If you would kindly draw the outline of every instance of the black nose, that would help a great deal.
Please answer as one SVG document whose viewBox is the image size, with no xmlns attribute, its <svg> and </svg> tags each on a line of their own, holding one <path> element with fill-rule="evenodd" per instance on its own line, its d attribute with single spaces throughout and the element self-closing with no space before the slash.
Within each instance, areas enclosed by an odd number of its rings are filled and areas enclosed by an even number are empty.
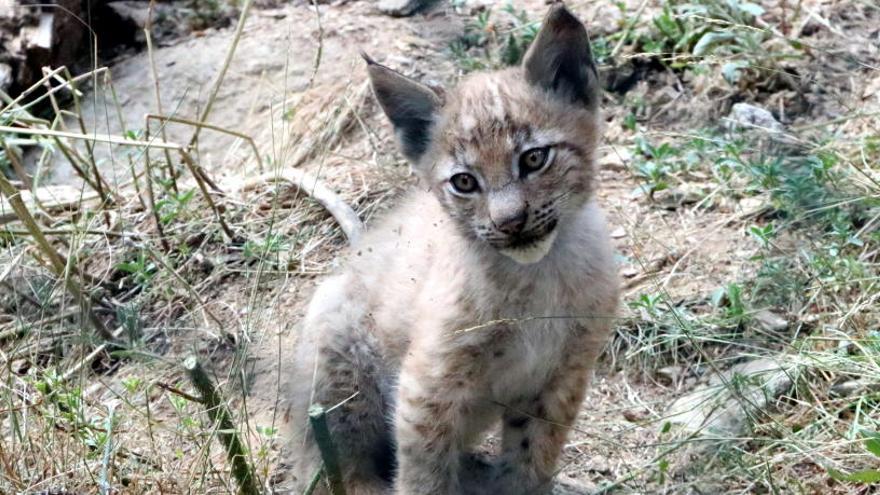
<svg viewBox="0 0 880 495">
<path fill-rule="evenodd" d="M 524 209 L 517 214 L 506 218 L 496 224 L 497 229 L 507 235 L 514 235 L 520 233 L 526 225 L 527 219 L 527 213 Z"/>
</svg>

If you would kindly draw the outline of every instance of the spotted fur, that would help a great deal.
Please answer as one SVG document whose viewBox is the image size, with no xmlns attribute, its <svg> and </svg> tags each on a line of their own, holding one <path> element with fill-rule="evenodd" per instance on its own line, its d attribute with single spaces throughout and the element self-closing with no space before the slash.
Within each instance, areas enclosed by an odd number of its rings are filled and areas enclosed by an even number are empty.
<svg viewBox="0 0 880 495">
<path fill-rule="evenodd" d="M 593 198 L 597 180 L 593 155 L 599 135 L 596 78 L 583 25 L 562 6 L 552 8 L 522 67 L 470 76 L 444 96 L 368 59 L 368 68 L 375 92 L 422 184 L 401 205 L 351 247 L 344 269 L 321 284 L 308 311 L 295 359 L 297 369 L 292 395 L 295 425 L 301 428 L 291 447 L 297 456 L 296 475 L 307 480 L 317 467 L 318 457 L 304 417 L 309 404 L 341 405 L 330 413 L 330 426 L 340 454 L 350 494 L 536 494 L 547 490 L 570 425 L 575 421 L 592 368 L 612 325 L 618 302 L 618 281 L 603 217 Z M 489 465 L 467 453 L 494 423 L 502 421 L 503 448 L 495 462 Z M 455 188 L 454 175 L 467 173 L 479 186 L 469 193 Z M 523 163 L 543 163 L 542 168 L 523 174 Z M 547 149 L 536 153 L 532 162 L 522 162 L 525 152 Z M 470 179 L 458 179 L 464 190 L 474 186 Z"/>
</svg>

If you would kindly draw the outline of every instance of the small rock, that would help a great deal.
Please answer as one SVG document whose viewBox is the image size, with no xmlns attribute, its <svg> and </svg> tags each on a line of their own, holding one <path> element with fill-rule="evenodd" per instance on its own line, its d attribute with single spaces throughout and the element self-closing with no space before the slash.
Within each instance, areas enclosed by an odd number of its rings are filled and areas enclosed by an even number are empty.
<svg viewBox="0 0 880 495">
<path fill-rule="evenodd" d="M 622 238 L 626 236 L 626 232 L 624 228 L 622 227 L 616 227 L 610 234 L 611 237 L 615 239 Z"/>
<path fill-rule="evenodd" d="M 644 410 L 635 410 L 625 409 L 622 413 L 623 417 L 629 422 L 634 423 L 640 423 L 644 421 L 648 418 L 648 413 Z"/>
<path fill-rule="evenodd" d="M 654 199 L 657 204 L 667 210 L 675 210 L 683 206 L 694 204 L 702 200 L 705 195 L 704 189 L 696 185 L 682 185 L 684 186 L 659 191 L 654 194 Z"/>
<path fill-rule="evenodd" d="M 783 125 L 777 121 L 769 111 L 760 107 L 745 103 L 738 103 L 733 105 L 730 113 L 726 118 L 725 125 L 732 130 L 741 130 L 758 129 L 770 133 L 780 133 L 784 131 Z"/>
<path fill-rule="evenodd" d="M 756 359 L 739 364 L 719 375 L 712 376 L 708 384 L 698 388 L 676 400 L 667 412 L 667 416 L 672 423 L 678 424 L 688 430 L 698 432 L 704 435 L 737 436 L 741 434 L 747 429 L 749 416 L 760 412 L 773 400 L 791 387 L 792 381 L 798 370 L 798 366 L 785 356 L 781 355 L 772 359 L 768 358 Z"/>
<path fill-rule="evenodd" d="M 603 169 L 619 171 L 625 170 L 628 164 L 632 161 L 632 156 L 630 152 L 623 148 L 618 148 L 603 156 L 598 161 L 598 165 L 600 169 Z"/>
<path fill-rule="evenodd" d="M 434 2 L 427 0 L 380 0 L 377 5 L 380 12 L 395 17 L 403 17 L 412 15 L 434 3 Z"/>
<path fill-rule="evenodd" d="M 752 318 L 753 322 L 757 324 L 762 329 L 769 332 L 779 332 L 788 328 L 789 322 L 783 317 L 769 310 L 761 310 L 754 314 Z"/>
<path fill-rule="evenodd" d="M 552 490 L 552 495 L 588 495 L 595 492 L 596 487 L 593 485 L 584 484 L 579 480 L 563 475 L 557 475 Z"/>
<path fill-rule="evenodd" d="M 738 205 L 743 214 L 748 215 L 753 215 L 768 207 L 769 203 L 769 199 L 761 196 L 748 196 L 750 197 L 745 197 L 739 200 Z"/>
<path fill-rule="evenodd" d="M 839 383 L 831 387 L 830 394 L 835 397 L 850 397 L 859 393 L 874 392 L 880 390 L 880 383 L 875 382 L 864 379 L 858 379 L 856 380 L 850 380 Z"/>
<path fill-rule="evenodd" d="M 494 6 L 497 2 L 494 0 L 464 0 L 458 4 L 460 8 L 464 9 L 464 13 L 465 12 L 472 15 L 474 13 L 486 10 Z"/>
<path fill-rule="evenodd" d="M 386 61 L 389 66 L 399 68 L 408 68 L 413 65 L 413 61 L 411 58 L 399 55 L 391 55 L 387 56 Z"/>
<path fill-rule="evenodd" d="M 621 271 L 621 275 L 625 278 L 632 278 L 638 275 L 639 274 L 639 270 L 631 266 L 630 266 L 623 268 Z"/>
<path fill-rule="evenodd" d="M 681 375 L 682 371 L 681 367 L 675 366 L 670 366 L 661 368 L 656 371 L 657 376 L 661 379 L 668 384 L 675 384 L 678 380 Z"/>
</svg>

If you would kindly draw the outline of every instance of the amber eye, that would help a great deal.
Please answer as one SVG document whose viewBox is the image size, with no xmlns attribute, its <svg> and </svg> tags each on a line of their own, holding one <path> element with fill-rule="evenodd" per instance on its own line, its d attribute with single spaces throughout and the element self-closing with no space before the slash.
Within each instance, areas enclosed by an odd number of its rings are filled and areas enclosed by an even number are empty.
<svg viewBox="0 0 880 495">
<path fill-rule="evenodd" d="M 525 177 L 529 174 L 541 169 L 547 162 L 549 154 L 549 147 L 540 147 L 527 150 L 521 154 L 519 162 L 519 172 L 521 177 Z"/>
<path fill-rule="evenodd" d="M 457 173 L 450 178 L 450 182 L 455 190 L 460 193 L 472 193 L 478 190 L 479 186 L 476 178 L 472 174 L 466 173 Z"/>
</svg>

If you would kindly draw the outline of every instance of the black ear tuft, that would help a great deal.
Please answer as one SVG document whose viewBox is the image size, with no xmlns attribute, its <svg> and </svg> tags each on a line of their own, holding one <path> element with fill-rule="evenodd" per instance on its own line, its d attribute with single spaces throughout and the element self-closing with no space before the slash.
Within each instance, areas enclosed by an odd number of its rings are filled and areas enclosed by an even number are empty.
<svg viewBox="0 0 880 495">
<path fill-rule="evenodd" d="M 375 96 L 394 127 L 402 153 L 412 162 L 417 162 L 427 149 L 431 139 L 431 131 L 442 103 L 441 98 L 430 88 L 389 68 L 377 63 L 368 56 L 362 53 L 365 60 Z"/>
<path fill-rule="evenodd" d="M 544 21 L 540 31 L 524 59 L 523 64 L 527 80 L 532 84 L 553 92 L 557 97 L 592 108 L 598 103 L 598 76 L 591 54 L 589 38 L 583 24 L 561 3 L 551 8 Z"/>
</svg>

